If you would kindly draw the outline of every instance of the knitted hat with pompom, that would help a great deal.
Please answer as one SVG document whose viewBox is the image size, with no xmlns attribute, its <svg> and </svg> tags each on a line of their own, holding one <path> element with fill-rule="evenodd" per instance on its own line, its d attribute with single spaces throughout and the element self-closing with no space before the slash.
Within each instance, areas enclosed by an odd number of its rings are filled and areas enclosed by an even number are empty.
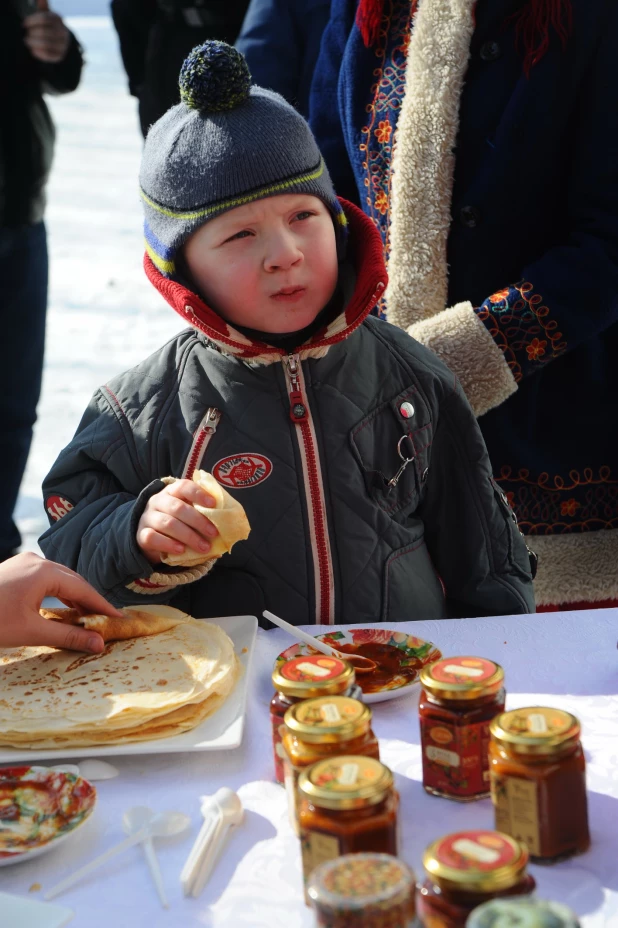
<svg viewBox="0 0 618 928">
<path fill-rule="evenodd" d="M 145 144 L 140 173 L 140 187 L 145 210 L 146 250 L 155 265 L 167 278 L 175 276 L 175 257 L 178 250 L 196 229 L 227 210 L 269 196 L 290 193 L 306 193 L 320 198 L 332 213 L 341 254 L 346 233 L 346 219 L 334 192 L 329 175 L 309 126 L 299 113 L 278 94 L 251 84 L 251 77 L 246 61 L 240 52 L 223 42 L 209 41 L 193 50 L 183 64 L 179 79 L 181 102 L 172 108 L 150 128 Z"/>
</svg>

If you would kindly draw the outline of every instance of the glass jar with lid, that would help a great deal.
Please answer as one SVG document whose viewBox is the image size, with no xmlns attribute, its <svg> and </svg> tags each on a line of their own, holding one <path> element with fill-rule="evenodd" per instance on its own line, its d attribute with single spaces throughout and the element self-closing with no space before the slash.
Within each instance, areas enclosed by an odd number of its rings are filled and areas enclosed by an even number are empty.
<svg viewBox="0 0 618 928">
<path fill-rule="evenodd" d="M 278 663 L 271 675 L 275 691 L 270 707 L 275 775 L 276 782 L 284 783 L 283 754 L 281 743 L 281 732 L 285 712 L 293 705 L 305 699 L 328 695 L 342 695 L 362 699 L 362 691 L 355 681 L 355 671 L 351 664 L 338 658 L 319 654 L 304 656 Z"/>
<path fill-rule="evenodd" d="M 284 775 L 291 822 L 298 834 L 297 789 L 298 777 L 303 770 L 321 759 L 344 754 L 354 754 L 368 756 L 379 760 L 379 745 L 371 727 L 372 713 L 370 708 L 354 698 L 341 696 L 330 696 L 301 701 L 287 710 L 284 717 L 285 728 L 282 737 L 282 745 L 284 756 Z"/>
<path fill-rule="evenodd" d="M 372 757 L 356 755 L 343 755 L 319 761 L 301 773 L 298 780 L 300 834 L 304 881 L 320 863 L 348 854 L 363 852 L 374 852 L 398 855 L 398 816 L 399 798 L 394 786 L 393 775 L 387 767 Z"/>
<path fill-rule="evenodd" d="M 580 928 L 580 923 L 574 912 L 566 906 L 555 902 L 535 899 L 510 899 L 496 899 L 482 905 L 473 911 L 466 924 L 466 928 L 499 928 L 499 926 L 509 926 L 509 928 Z"/>
<path fill-rule="evenodd" d="M 535 880 L 526 870 L 529 855 L 525 845 L 506 835 L 495 831 L 471 830 L 451 834 L 441 838 L 428 847 L 422 861 L 428 877 L 417 893 L 417 910 L 422 924 L 427 928 L 465 928 L 467 918 L 478 905 L 500 896 L 530 895 L 535 889 Z"/>
<path fill-rule="evenodd" d="M 502 667 L 491 660 L 469 656 L 442 659 L 423 668 L 420 675 L 422 689 L 419 707 L 423 775 L 423 786 L 428 793 L 464 802 L 488 796 L 490 791 L 488 763 L 489 725 L 496 716 L 503 712 L 505 703 L 504 674 Z"/>
<path fill-rule="evenodd" d="M 357 853 L 343 856 L 320 865 L 312 873 L 306 890 L 315 914 L 317 928 L 412 928 L 415 924 L 414 875 L 405 863 L 388 854 L 372 853 Z"/>
<path fill-rule="evenodd" d="M 549 862 L 588 850 L 590 843 L 588 820 L 585 771 L 585 760 L 580 739 L 580 725 L 576 717 L 566 711 L 544 707 L 528 707 L 503 713 L 491 723 L 490 764 L 491 788 L 497 829 L 526 842 L 532 859 Z"/>
</svg>

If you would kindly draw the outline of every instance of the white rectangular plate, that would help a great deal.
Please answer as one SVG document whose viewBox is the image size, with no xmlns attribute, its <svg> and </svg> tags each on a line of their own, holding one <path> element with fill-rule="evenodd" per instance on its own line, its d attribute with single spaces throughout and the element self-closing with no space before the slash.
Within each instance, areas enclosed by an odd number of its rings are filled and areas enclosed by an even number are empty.
<svg viewBox="0 0 618 928">
<path fill-rule="evenodd" d="M 73 917 L 74 913 L 72 909 L 54 904 L 37 901 L 23 897 L 0 892 L 0 901 L 1 925 L 13 928 L 64 928 Z"/>
<path fill-rule="evenodd" d="M 238 747 L 242 741 L 250 664 L 256 637 L 258 623 L 256 616 L 234 616 L 202 621 L 208 621 L 218 625 L 229 635 L 243 669 L 243 673 L 234 690 L 218 711 L 192 730 L 172 737 L 144 742 L 66 749 L 29 750 L 25 749 L 0 748 L 0 763 L 4 764 L 19 761 L 47 760 L 60 758 L 107 757 L 117 755 L 128 755 L 222 750 Z"/>
</svg>

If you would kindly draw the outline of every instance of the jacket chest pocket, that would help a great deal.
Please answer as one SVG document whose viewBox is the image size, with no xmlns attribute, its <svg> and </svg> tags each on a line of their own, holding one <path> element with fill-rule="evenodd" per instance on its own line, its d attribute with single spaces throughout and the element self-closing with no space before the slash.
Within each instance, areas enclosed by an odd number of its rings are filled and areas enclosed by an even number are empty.
<svg viewBox="0 0 618 928">
<path fill-rule="evenodd" d="M 406 509 L 412 513 L 419 503 L 428 471 L 429 453 L 432 437 L 432 427 L 427 406 L 414 387 L 409 389 L 380 405 L 354 427 L 350 435 L 352 451 L 362 470 L 367 492 L 382 510 L 390 515 Z"/>
</svg>

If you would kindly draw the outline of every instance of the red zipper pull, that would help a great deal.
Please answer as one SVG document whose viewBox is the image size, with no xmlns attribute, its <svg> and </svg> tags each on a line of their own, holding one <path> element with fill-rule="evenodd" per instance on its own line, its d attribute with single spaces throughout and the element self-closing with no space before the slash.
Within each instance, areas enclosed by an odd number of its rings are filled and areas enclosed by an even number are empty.
<svg viewBox="0 0 618 928">
<path fill-rule="evenodd" d="M 298 373 L 299 355 L 289 355 L 286 360 L 290 376 L 290 417 L 293 422 L 301 422 L 307 419 L 308 415 L 303 396 L 300 387 Z"/>
</svg>

